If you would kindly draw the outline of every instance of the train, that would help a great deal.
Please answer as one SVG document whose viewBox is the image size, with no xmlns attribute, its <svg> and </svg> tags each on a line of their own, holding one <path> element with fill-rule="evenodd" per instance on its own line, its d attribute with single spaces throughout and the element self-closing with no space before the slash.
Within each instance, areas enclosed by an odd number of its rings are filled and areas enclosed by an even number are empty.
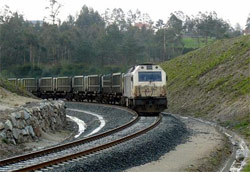
<svg viewBox="0 0 250 172">
<path fill-rule="evenodd" d="M 159 65 L 153 64 L 140 64 L 132 67 L 125 73 L 114 73 L 102 75 L 86 75 L 88 76 L 81 75 L 70 77 L 67 76 L 63 77 L 42 77 L 38 79 L 36 78 L 9 78 L 8 81 L 14 84 L 22 87 L 36 96 L 43 99 L 65 99 L 69 101 L 84 101 L 111 104 L 118 104 L 132 109 L 141 113 L 159 113 L 168 107 L 166 83 L 167 81 L 167 76 L 164 70 Z"/>
</svg>

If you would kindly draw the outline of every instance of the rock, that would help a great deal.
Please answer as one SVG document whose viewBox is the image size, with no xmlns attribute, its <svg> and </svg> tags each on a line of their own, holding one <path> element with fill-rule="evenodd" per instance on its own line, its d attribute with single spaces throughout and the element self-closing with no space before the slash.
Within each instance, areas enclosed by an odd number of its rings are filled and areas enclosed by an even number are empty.
<svg viewBox="0 0 250 172">
<path fill-rule="evenodd" d="M 16 116 L 15 113 L 12 113 L 10 118 L 12 123 L 13 127 L 17 127 L 17 121 L 15 117 Z"/>
<path fill-rule="evenodd" d="M 17 123 L 17 128 L 22 129 L 25 127 L 25 122 L 22 120 L 18 120 Z"/>
<path fill-rule="evenodd" d="M 8 140 L 9 142 L 10 143 L 16 145 L 16 143 L 15 139 L 14 140 L 13 138 Z"/>
<path fill-rule="evenodd" d="M 8 130 L 6 130 L 6 138 L 10 139 L 14 138 L 13 137 L 12 131 Z"/>
<path fill-rule="evenodd" d="M 7 130 L 12 130 L 13 128 L 13 126 L 10 120 L 7 120 L 5 123 L 4 128 Z"/>
<path fill-rule="evenodd" d="M 3 130 L 4 129 L 4 125 L 1 121 L 0 123 L 0 130 Z"/>
<path fill-rule="evenodd" d="M 30 114 L 29 114 L 27 109 L 23 109 L 25 110 L 20 111 L 21 115 L 21 118 L 27 120 L 30 118 Z"/>
<path fill-rule="evenodd" d="M 55 118 L 52 117 L 52 122 L 55 124 L 57 122 Z"/>
<path fill-rule="evenodd" d="M 15 112 L 10 113 L 10 118 L 6 121 L 0 123 L 0 137 L 7 140 L 10 143 L 16 144 L 17 143 L 22 143 L 41 136 L 42 131 L 47 132 L 52 132 L 63 127 L 65 123 L 66 117 L 66 112 L 64 108 L 65 105 L 63 101 L 52 101 L 44 100 L 39 103 L 34 103 L 35 106 L 31 103 L 26 107 L 15 108 Z"/>
<path fill-rule="evenodd" d="M 25 136 L 29 135 L 29 130 L 25 129 L 22 129 L 21 132 L 23 136 Z"/>
<path fill-rule="evenodd" d="M 238 161 L 239 162 L 244 160 L 245 156 L 244 157 L 244 152 L 241 150 L 239 148 L 236 152 L 236 161 Z"/>
<path fill-rule="evenodd" d="M 33 137 L 35 137 L 35 134 L 32 126 L 27 126 L 24 128 L 28 130 L 30 135 Z"/>
<path fill-rule="evenodd" d="M 21 114 L 17 112 L 13 113 L 11 113 L 11 116 L 15 117 L 13 118 L 20 119 L 21 118 Z"/>
<path fill-rule="evenodd" d="M 0 132 L 0 137 L 2 138 L 6 138 L 7 136 L 5 131 L 1 131 L 3 132 Z"/>
<path fill-rule="evenodd" d="M 30 114 L 28 113 L 26 109 L 21 112 L 22 114 L 22 118 L 26 120 L 30 118 Z"/>
<path fill-rule="evenodd" d="M 21 132 L 19 129 L 15 128 L 13 128 L 12 133 L 14 138 L 17 140 L 19 139 L 19 136 Z"/>
</svg>

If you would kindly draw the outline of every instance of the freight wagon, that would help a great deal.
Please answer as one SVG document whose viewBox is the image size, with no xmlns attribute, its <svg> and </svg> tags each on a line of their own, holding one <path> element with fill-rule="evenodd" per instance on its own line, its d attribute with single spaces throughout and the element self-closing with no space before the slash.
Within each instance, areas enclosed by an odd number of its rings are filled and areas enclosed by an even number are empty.
<svg viewBox="0 0 250 172">
<path fill-rule="evenodd" d="M 95 101 L 99 103 L 118 104 L 131 108 L 139 112 L 150 113 L 158 113 L 167 108 L 166 85 L 167 80 L 166 74 L 159 65 L 149 64 L 140 64 L 142 65 L 137 65 L 130 68 L 127 73 L 116 73 L 104 75 L 91 75 L 85 76 L 81 75 L 70 77 L 43 77 L 38 80 L 34 78 L 22 78 L 18 79 L 14 78 L 7 79 L 14 84 L 22 86 L 39 97 L 44 98 L 52 98 L 54 99 L 63 98 L 74 101 L 85 101 L 91 102 Z"/>
</svg>

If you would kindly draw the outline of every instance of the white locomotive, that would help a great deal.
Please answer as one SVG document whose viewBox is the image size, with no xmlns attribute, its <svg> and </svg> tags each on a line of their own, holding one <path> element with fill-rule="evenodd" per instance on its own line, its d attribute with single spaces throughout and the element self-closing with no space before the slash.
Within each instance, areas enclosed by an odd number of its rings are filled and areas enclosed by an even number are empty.
<svg viewBox="0 0 250 172">
<path fill-rule="evenodd" d="M 167 108 L 166 85 L 166 74 L 162 68 L 158 65 L 150 64 L 142 64 L 133 67 L 129 69 L 127 73 L 124 76 L 124 91 L 122 99 L 122 103 L 126 106 L 134 109 L 139 112 L 144 112 L 151 113 L 160 112 Z"/>
</svg>

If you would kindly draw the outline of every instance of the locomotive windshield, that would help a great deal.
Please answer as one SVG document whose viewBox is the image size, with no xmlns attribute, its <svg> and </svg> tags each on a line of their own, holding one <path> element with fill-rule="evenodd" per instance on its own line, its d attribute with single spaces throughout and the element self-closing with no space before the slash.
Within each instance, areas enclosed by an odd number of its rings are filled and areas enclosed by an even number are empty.
<svg viewBox="0 0 250 172">
<path fill-rule="evenodd" d="M 139 82 L 153 82 L 162 81 L 162 76 L 161 72 L 139 72 L 138 75 L 139 75 L 138 79 L 139 77 Z"/>
</svg>

